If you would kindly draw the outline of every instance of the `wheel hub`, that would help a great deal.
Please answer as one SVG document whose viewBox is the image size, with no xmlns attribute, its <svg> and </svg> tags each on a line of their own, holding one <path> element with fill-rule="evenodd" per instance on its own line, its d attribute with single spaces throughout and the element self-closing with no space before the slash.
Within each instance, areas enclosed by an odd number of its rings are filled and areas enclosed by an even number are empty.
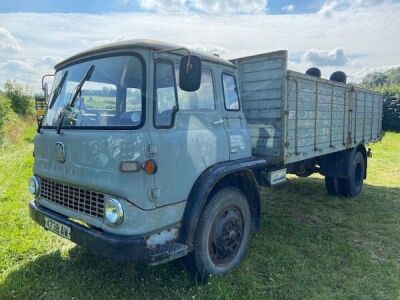
<svg viewBox="0 0 400 300">
<path fill-rule="evenodd" d="M 234 207 L 231 207 L 224 210 L 216 216 L 213 222 L 209 239 L 209 250 L 211 258 L 216 265 L 226 265 L 235 257 L 240 247 L 243 237 L 243 219 L 241 214 L 238 209 Z"/>
</svg>

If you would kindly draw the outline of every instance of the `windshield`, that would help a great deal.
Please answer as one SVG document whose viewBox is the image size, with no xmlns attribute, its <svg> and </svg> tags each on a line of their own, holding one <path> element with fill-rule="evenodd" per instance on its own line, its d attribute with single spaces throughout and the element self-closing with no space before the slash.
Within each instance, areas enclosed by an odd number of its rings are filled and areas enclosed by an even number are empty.
<svg viewBox="0 0 400 300">
<path fill-rule="evenodd" d="M 54 127 L 58 125 L 62 119 L 62 128 L 81 127 L 105 127 L 120 126 L 138 127 L 142 124 L 143 108 L 144 83 L 142 62 L 135 56 L 112 56 L 88 61 L 70 66 L 59 71 L 56 74 L 50 99 L 54 98 L 52 106 L 48 108 L 42 124 L 43 127 Z M 91 66 L 94 66 L 93 72 L 88 80 L 85 81 L 76 98 L 72 107 L 69 107 L 73 96 L 78 89 L 78 86 Z M 66 73 L 64 82 L 61 81 Z M 57 87 L 61 88 L 57 93 Z M 61 117 L 65 114 L 64 118 Z"/>
</svg>

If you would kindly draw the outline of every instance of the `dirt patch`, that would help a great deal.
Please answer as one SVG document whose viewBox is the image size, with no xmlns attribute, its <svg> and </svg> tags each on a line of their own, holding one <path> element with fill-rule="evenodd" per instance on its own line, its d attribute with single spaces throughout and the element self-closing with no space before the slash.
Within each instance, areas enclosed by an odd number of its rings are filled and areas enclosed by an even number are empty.
<svg viewBox="0 0 400 300">
<path fill-rule="evenodd" d="M 397 251 L 390 247 L 388 247 L 379 243 L 371 241 L 353 240 L 354 243 L 360 248 L 368 253 L 372 259 L 373 260 L 379 262 L 384 262 L 388 260 L 393 260 L 393 259 L 398 263 L 400 262 L 400 258 L 397 257 L 399 257 Z"/>
<path fill-rule="evenodd" d="M 296 221 L 300 223 L 309 225 L 313 226 L 317 226 L 321 225 L 322 221 L 317 217 L 316 216 L 300 212 L 297 212 L 293 214 L 293 217 Z"/>
</svg>

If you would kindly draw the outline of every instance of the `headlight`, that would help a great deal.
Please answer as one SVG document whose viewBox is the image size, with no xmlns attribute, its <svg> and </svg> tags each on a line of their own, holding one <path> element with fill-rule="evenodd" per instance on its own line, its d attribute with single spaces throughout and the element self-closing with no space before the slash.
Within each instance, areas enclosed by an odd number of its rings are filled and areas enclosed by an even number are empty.
<svg viewBox="0 0 400 300">
<path fill-rule="evenodd" d="M 36 176 L 31 176 L 29 180 L 28 187 L 29 192 L 35 195 L 37 195 L 39 192 L 40 185 L 39 180 Z"/>
<path fill-rule="evenodd" d="M 105 221 L 110 224 L 113 225 L 121 224 L 123 220 L 123 216 L 124 214 L 123 209 L 121 204 L 118 200 L 114 199 L 107 199 L 105 205 Z"/>
</svg>

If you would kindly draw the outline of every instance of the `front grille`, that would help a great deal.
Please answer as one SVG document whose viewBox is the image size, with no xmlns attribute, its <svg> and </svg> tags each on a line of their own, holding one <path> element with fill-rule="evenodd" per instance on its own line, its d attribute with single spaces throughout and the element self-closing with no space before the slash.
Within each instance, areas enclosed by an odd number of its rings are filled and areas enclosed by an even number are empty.
<svg viewBox="0 0 400 300">
<path fill-rule="evenodd" d="M 104 194 L 84 189 L 55 182 L 45 178 L 41 178 L 40 195 L 41 196 L 52 202 L 71 209 L 76 211 L 100 218 L 103 218 L 104 212 Z"/>
</svg>

